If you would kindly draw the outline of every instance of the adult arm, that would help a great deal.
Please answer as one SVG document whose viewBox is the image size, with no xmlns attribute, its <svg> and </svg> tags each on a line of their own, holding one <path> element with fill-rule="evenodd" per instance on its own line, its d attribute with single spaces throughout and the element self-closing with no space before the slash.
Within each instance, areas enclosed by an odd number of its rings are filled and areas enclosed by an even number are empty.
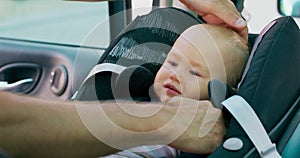
<svg viewBox="0 0 300 158">
<path fill-rule="evenodd" d="M 129 114 L 121 109 L 119 103 L 111 102 L 84 102 L 56 101 L 46 100 L 3 92 L 0 92 L 0 148 L 13 157 L 95 157 L 114 153 L 125 148 L 131 148 L 136 146 L 166 143 L 183 151 L 197 153 L 206 153 L 211 152 L 220 144 L 225 132 L 224 124 L 220 115 L 218 116 L 218 120 L 211 130 L 205 136 L 199 137 L 199 125 L 203 119 L 203 114 L 214 114 L 219 111 L 208 107 L 212 107 L 208 102 L 204 104 L 195 104 L 188 106 L 180 106 L 173 104 L 163 106 L 159 104 L 151 103 L 147 105 L 141 104 L 134 104 L 130 102 L 121 102 L 124 106 L 137 113 L 142 114 L 147 111 L 155 111 L 160 108 L 159 112 L 150 117 L 145 117 L 150 113 L 145 113 L 144 117 L 139 117 Z M 127 134 L 106 126 L 100 126 L 99 136 L 95 133 L 91 134 L 90 129 L 87 122 L 83 121 L 84 114 L 78 114 L 78 109 L 85 110 L 91 115 L 98 115 L 98 108 L 104 109 L 103 110 L 112 122 L 111 123 L 134 134 Z M 94 120 L 98 125 L 107 124 L 104 120 Z M 184 129 L 181 134 L 176 136 L 171 134 L 181 129 Z M 102 142 L 109 140 L 108 145 Z M 178 116 L 173 122 L 174 116 Z M 115 149 L 121 145 L 122 148 Z"/>
<path fill-rule="evenodd" d="M 89 157 L 94 157 L 97 155 L 102 155 L 118 151 L 105 145 L 88 132 L 81 120 L 77 112 L 73 102 L 53 101 L 31 97 L 23 96 L 4 92 L 0 92 L 0 148 L 6 152 L 10 157 Z"/>
<path fill-rule="evenodd" d="M 231 28 L 237 32 L 239 34 L 246 40 L 248 40 L 248 31 L 247 24 L 243 19 L 240 14 L 231 0 L 179 0 L 184 4 L 185 4 L 188 8 L 192 10 L 202 17 L 206 22 L 212 24 L 223 25 Z"/>
<path fill-rule="evenodd" d="M 201 101 L 188 98 L 174 97 L 168 102 L 168 105 L 173 106 L 181 105 L 185 108 L 191 106 L 190 108 L 191 112 L 182 113 L 182 117 L 178 119 L 178 125 L 177 130 L 186 127 L 189 117 L 184 115 L 192 115 L 194 108 L 193 106 L 197 106 L 197 113 L 194 113 L 194 118 L 192 123 L 188 125 L 184 133 L 179 137 L 177 141 L 172 142 L 170 145 L 182 151 L 190 153 L 207 154 L 211 153 L 221 144 L 226 133 L 227 129 L 224 124 L 224 120 L 223 118 L 222 111 L 219 109 L 214 108 L 214 107 L 209 100 L 201 100 Z"/>
</svg>

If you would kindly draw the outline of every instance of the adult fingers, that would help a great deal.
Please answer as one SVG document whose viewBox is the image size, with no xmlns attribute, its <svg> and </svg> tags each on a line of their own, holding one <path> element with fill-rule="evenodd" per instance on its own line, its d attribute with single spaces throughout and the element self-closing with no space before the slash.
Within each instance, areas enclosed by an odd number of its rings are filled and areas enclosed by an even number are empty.
<svg viewBox="0 0 300 158">
<path fill-rule="evenodd" d="M 246 25 L 246 23 L 242 18 L 233 3 L 229 0 L 179 0 L 189 8 L 194 11 L 198 14 L 203 17 L 206 22 L 212 24 L 221 24 L 225 23 L 226 25 L 230 27 L 242 36 L 246 41 L 248 37 L 247 23 Z"/>
<path fill-rule="evenodd" d="M 243 19 L 238 11 L 232 1 L 228 0 L 214 0 L 217 1 L 222 2 L 223 5 L 217 5 L 213 8 L 211 8 L 217 10 L 215 11 L 215 15 L 221 19 L 231 28 L 239 34 L 246 40 L 248 40 L 248 30 L 246 21 Z"/>
</svg>

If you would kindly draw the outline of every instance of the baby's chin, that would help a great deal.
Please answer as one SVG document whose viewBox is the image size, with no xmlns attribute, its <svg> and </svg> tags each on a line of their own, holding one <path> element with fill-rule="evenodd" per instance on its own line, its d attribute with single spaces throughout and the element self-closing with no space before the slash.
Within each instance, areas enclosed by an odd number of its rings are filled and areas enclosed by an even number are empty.
<svg viewBox="0 0 300 158">
<path fill-rule="evenodd" d="M 168 103 L 173 97 L 166 95 L 162 95 L 164 96 L 160 96 L 158 97 L 160 102 L 162 102 L 164 104 Z"/>
</svg>

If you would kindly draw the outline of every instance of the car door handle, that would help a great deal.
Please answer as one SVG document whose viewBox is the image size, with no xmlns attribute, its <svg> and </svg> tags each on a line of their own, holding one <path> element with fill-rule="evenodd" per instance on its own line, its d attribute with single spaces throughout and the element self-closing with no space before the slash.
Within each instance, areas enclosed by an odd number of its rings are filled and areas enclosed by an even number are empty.
<svg viewBox="0 0 300 158">
<path fill-rule="evenodd" d="M 34 81 L 33 80 L 32 78 L 27 78 L 29 79 L 23 79 L 13 83 L 9 83 L 5 81 L 0 81 L 0 91 L 5 91 L 14 89 L 24 84 L 30 83 Z"/>
</svg>

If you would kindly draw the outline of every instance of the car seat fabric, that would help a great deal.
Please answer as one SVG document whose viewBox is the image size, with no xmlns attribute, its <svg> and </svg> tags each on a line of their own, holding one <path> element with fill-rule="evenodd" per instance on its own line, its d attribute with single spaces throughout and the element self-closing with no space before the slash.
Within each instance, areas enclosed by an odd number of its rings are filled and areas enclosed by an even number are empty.
<svg viewBox="0 0 300 158">
<path fill-rule="evenodd" d="M 148 14 L 138 17 L 133 21 L 113 40 L 108 48 L 101 57 L 98 64 L 110 63 L 124 67 L 127 69 L 121 75 L 112 71 L 106 71 L 94 74 L 81 86 L 75 97 L 76 100 L 101 100 L 122 99 L 145 100 L 149 101 L 151 99 L 148 93 L 140 93 L 143 92 L 147 92 L 152 84 L 156 73 L 166 57 L 170 49 L 177 38 L 184 30 L 193 25 L 201 23 L 203 22 L 191 14 L 180 9 L 171 7 L 169 8 L 155 8 Z M 130 94 L 123 94 L 119 93 L 123 88 L 121 87 L 129 85 Z M 117 79 L 121 77 L 123 79 Z"/>
<path fill-rule="evenodd" d="M 254 46 L 242 80 L 239 86 L 238 95 L 242 96 L 252 107 L 258 116 L 269 135 L 273 143 L 278 143 L 279 139 L 292 117 L 299 108 L 300 104 L 296 102 L 298 97 L 300 96 L 300 69 L 297 68 L 300 67 L 300 35 L 299 28 L 292 17 L 282 17 L 273 21 L 263 30 Z M 225 149 L 222 145 L 213 153 L 208 157 L 259 157 L 259 155 L 254 149 L 253 145 L 244 131 L 235 119 L 231 119 L 231 120 L 225 140 L 233 137 L 238 138 L 243 141 L 243 147 L 239 150 L 231 150 Z M 285 116 L 287 112 L 290 116 Z"/>
</svg>

